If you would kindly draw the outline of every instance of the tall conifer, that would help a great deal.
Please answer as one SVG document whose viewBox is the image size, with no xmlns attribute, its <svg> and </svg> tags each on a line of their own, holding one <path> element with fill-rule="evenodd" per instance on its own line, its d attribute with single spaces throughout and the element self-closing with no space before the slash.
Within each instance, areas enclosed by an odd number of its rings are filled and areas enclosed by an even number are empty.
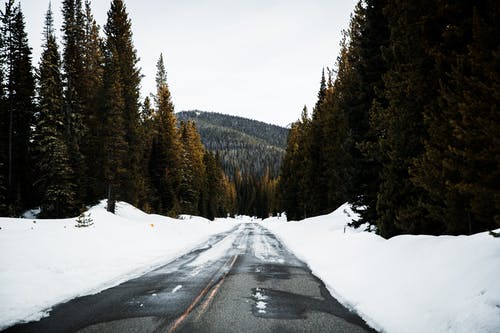
<svg viewBox="0 0 500 333">
<path fill-rule="evenodd" d="M 322 130 L 327 116 L 325 108 L 323 104 L 327 93 L 327 84 L 323 68 L 320 84 L 320 88 L 317 95 L 318 100 L 312 112 L 311 128 L 304 140 L 304 147 L 307 158 L 305 160 L 306 165 L 305 169 L 307 180 L 307 188 L 304 194 L 305 204 L 308 215 L 316 215 L 327 212 L 327 196 L 323 195 L 328 191 L 328 184 L 325 173 L 326 159 L 325 153 L 323 147 L 327 140 L 325 136 L 325 132 Z"/>
<path fill-rule="evenodd" d="M 141 161 L 141 153 L 139 149 L 141 145 L 139 108 L 140 108 L 139 98 L 140 80 L 141 79 L 140 70 L 137 65 L 138 59 L 132 40 L 131 22 L 126 11 L 125 5 L 122 0 L 112 0 L 107 20 L 104 30 L 106 35 L 106 47 L 111 50 L 110 54 L 113 58 L 113 62 L 119 73 L 119 83 L 123 105 L 123 127 L 125 136 L 124 139 L 127 144 L 127 150 L 122 165 L 124 169 L 125 175 L 123 179 L 124 184 L 121 188 L 121 199 L 129 202 L 133 204 L 137 204 L 141 179 L 140 165 Z"/>
<path fill-rule="evenodd" d="M 383 95 L 387 100 L 387 107 L 378 108 L 373 117 L 375 128 L 379 128 L 383 135 L 379 137 L 378 143 L 382 166 L 381 173 L 381 182 L 377 199 L 377 207 L 379 232 L 387 238 L 402 233 L 432 233 L 436 229 L 418 203 L 427 199 L 425 192 L 414 185 L 410 178 L 409 169 L 414 159 L 422 153 L 425 130 L 423 122 L 423 112 L 427 104 L 435 98 L 438 88 L 433 63 L 426 54 L 427 38 L 435 34 L 433 16 L 429 14 L 435 12 L 435 2 L 413 3 L 402 1 L 392 1 L 385 7 L 390 33 L 389 44 L 384 56 L 389 65 L 388 71 L 384 75 L 385 90 Z"/>
<path fill-rule="evenodd" d="M 86 167 L 85 172 L 84 185 L 86 189 L 81 194 L 86 194 L 85 202 L 92 202 L 105 196 L 105 190 L 102 185 L 103 176 L 102 171 L 102 154 L 99 153 L 101 149 L 101 133 L 105 131 L 100 113 L 101 107 L 104 101 L 103 96 L 103 84 L 104 62 L 103 41 L 99 35 L 99 27 L 96 23 L 92 14 L 89 1 L 85 1 L 85 6 L 83 30 L 82 59 L 82 73 L 79 78 L 82 89 L 80 93 L 81 99 L 82 118 L 85 130 L 82 137 L 80 149 L 84 157 Z"/>
<path fill-rule="evenodd" d="M 387 63 L 383 56 L 382 50 L 388 46 L 389 32 L 387 21 L 383 11 L 387 1 L 375 0 L 367 0 L 362 23 L 359 34 L 355 35 L 352 45 L 357 48 L 356 56 L 360 57 L 355 65 L 359 81 L 358 86 L 359 105 L 358 103 L 359 116 L 351 119 L 349 123 L 357 123 L 357 136 L 354 141 L 355 147 L 355 165 L 356 169 L 353 179 L 352 187 L 349 196 L 349 200 L 353 205 L 355 211 L 359 214 L 361 218 L 353 225 L 360 225 L 364 223 L 376 224 L 378 219 L 376 208 L 377 196 L 380 184 L 380 176 L 381 162 L 377 147 L 378 136 L 384 134 L 371 126 L 370 117 L 379 108 L 386 107 L 386 101 L 384 97 L 384 87 L 383 76 L 387 70 Z"/>
<path fill-rule="evenodd" d="M 102 159 L 103 175 L 106 183 L 107 199 L 107 210 L 114 213 L 115 209 L 116 200 L 126 200 L 125 192 L 127 193 L 126 183 L 127 171 L 127 153 L 129 149 L 129 145 L 126 139 L 126 130 L 123 111 L 125 103 L 123 96 L 120 71 L 117 54 L 117 50 L 111 47 L 106 50 L 105 70 L 103 78 L 104 92 L 104 102 L 101 116 L 102 120 L 103 128 L 101 133 L 102 137 Z"/>
<path fill-rule="evenodd" d="M 182 170 L 179 194 L 179 199 L 182 213 L 195 215 L 201 213 L 202 209 L 202 204 L 200 199 L 206 175 L 205 166 L 203 162 L 204 153 L 205 149 L 201 141 L 201 138 L 193 121 L 189 121 L 186 123 L 182 122 L 180 129 L 180 137 L 182 145 Z"/>
<path fill-rule="evenodd" d="M 305 146 L 311 123 L 306 106 L 305 105 L 302 111 L 301 119 L 293 123 L 288 136 L 286 152 L 281 167 L 279 189 L 281 204 L 287 215 L 287 218 L 295 220 L 308 217 L 310 213 L 308 205 L 308 198 L 306 192 L 308 188 L 308 180 L 306 176 L 307 168 L 307 158 Z"/>
<path fill-rule="evenodd" d="M 39 107 L 40 111 L 37 117 L 34 136 L 35 150 L 38 177 L 35 183 L 41 195 L 42 217 L 58 218 L 67 217 L 77 213 L 75 202 L 75 188 L 72 182 L 73 172 L 70 163 L 69 150 L 67 145 L 64 108 L 63 87 L 61 73 L 61 63 L 56 40 L 54 35 L 51 9 L 50 5 L 46 15 L 44 34 L 44 42 L 42 55 L 38 71 L 38 85 Z"/>
<path fill-rule="evenodd" d="M 498 113 L 500 81 L 498 67 L 500 57 L 498 55 L 499 45 L 496 37 L 500 32 L 500 25 L 494 13 L 498 13 L 500 8 L 497 2 L 486 1 L 479 4 L 459 3 L 448 5 L 440 2 L 437 13 L 440 30 L 438 44 L 429 52 L 436 65 L 436 69 L 440 75 L 440 94 L 434 104 L 429 105 L 425 111 L 425 122 L 427 126 L 428 138 L 425 142 L 425 151 L 415 162 L 412 172 L 415 184 L 425 189 L 431 199 L 424 207 L 435 222 L 443 225 L 444 232 L 454 234 L 467 234 L 494 228 L 499 226 L 500 198 L 500 174 L 498 170 L 499 143 L 497 134 L 500 130 Z"/>
<path fill-rule="evenodd" d="M 6 199 L 8 214 L 15 215 L 33 203 L 29 170 L 29 150 L 31 126 L 33 122 L 34 106 L 34 80 L 31 61 L 31 50 L 28 45 L 27 34 L 25 30 L 24 16 L 19 5 L 15 5 L 14 0 L 7 0 L 1 14 L 3 42 L 3 46 L 1 50 L 2 67 L 5 93 L 2 110 L 2 123 L 6 131 L 2 133 L 2 145 L 0 154 L 5 156 L 5 163 L 3 167 L 4 179 L 6 183 Z"/>
<path fill-rule="evenodd" d="M 156 201 L 154 204 L 155 210 L 161 213 L 174 216 L 178 214 L 180 208 L 178 198 L 179 188 L 181 181 L 181 156 L 182 150 L 176 120 L 174 113 L 174 107 L 166 79 L 166 74 L 162 54 L 157 64 L 157 84 L 156 105 L 157 109 L 154 116 L 155 127 L 149 164 L 149 169 L 152 185 L 156 193 Z"/>
<path fill-rule="evenodd" d="M 78 187 L 79 196 L 79 200 L 86 198 L 89 185 L 86 177 L 87 171 L 87 166 L 82 152 L 83 138 L 87 129 L 87 116 L 83 110 L 85 90 L 84 83 L 84 38 L 84 17 L 81 0 L 64 0 L 62 6 L 62 13 L 63 17 L 62 32 L 63 47 L 62 58 L 64 93 L 64 103 L 66 135 L 66 139 L 72 167 L 74 173 L 72 182 Z"/>
</svg>

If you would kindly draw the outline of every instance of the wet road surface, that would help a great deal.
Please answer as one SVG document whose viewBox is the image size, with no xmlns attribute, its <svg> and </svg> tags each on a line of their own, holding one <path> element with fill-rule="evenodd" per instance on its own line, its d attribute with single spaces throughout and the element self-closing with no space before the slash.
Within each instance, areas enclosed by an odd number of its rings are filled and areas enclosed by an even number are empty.
<svg viewBox="0 0 500 333">
<path fill-rule="evenodd" d="M 330 295 L 322 282 L 312 274 L 309 268 L 286 249 L 267 229 L 256 223 L 246 223 L 237 226 L 228 232 L 213 236 L 205 243 L 166 265 L 137 278 L 94 295 L 80 297 L 54 307 L 49 316 L 39 321 L 13 326 L 3 332 L 86 332 L 241 332 L 375 332 L 359 317 L 345 308 Z"/>
</svg>

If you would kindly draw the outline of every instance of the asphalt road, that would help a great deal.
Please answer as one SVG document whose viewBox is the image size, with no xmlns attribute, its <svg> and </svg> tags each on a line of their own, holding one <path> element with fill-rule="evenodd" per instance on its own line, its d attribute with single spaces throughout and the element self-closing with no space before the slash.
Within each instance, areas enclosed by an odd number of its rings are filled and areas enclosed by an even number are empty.
<svg viewBox="0 0 500 333">
<path fill-rule="evenodd" d="M 350 332 L 375 332 L 359 317 L 345 308 L 329 294 L 322 281 L 313 275 L 308 267 L 287 250 L 268 230 L 256 223 L 246 223 L 238 226 L 228 232 L 211 237 L 206 243 L 166 265 L 142 276 L 96 294 L 78 298 L 54 307 L 49 316 L 39 321 L 13 326 L 4 332 L 79 332 L 83 333 L 128 332 Z"/>
</svg>

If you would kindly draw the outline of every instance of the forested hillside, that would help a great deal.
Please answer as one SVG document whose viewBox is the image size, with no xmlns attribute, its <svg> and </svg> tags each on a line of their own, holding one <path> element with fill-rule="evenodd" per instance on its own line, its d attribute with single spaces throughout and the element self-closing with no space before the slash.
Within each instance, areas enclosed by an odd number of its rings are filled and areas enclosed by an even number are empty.
<svg viewBox="0 0 500 333">
<path fill-rule="evenodd" d="M 232 178 L 236 171 L 261 177 L 269 170 L 270 177 L 277 177 L 285 151 L 288 129 L 278 126 L 240 117 L 209 112 L 195 110 L 180 112 L 176 114 L 179 121 L 187 121 L 191 120 L 195 122 L 203 143 L 208 150 L 219 153 L 225 172 Z"/>
</svg>

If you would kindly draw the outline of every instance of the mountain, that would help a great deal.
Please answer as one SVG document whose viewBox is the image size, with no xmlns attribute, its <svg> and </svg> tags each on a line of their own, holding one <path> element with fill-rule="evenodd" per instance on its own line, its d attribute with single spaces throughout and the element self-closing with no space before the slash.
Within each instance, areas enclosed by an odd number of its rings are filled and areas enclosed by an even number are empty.
<svg viewBox="0 0 500 333">
<path fill-rule="evenodd" d="M 271 177 L 277 177 L 285 151 L 288 133 L 289 129 L 241 117 L 217 113 L 194 110 L 192 111 L 183 111 L 176 114 L 178 121 L 186 121 L 191 120 L 195 122 L 203 143 L 208 150 L 219 152 L 225 172 L 232 177 L 235 171 L 239 170 L 243 173 L 249 173 L 258 176 L 263 176 L 268 168 Z"/>
</svg>

